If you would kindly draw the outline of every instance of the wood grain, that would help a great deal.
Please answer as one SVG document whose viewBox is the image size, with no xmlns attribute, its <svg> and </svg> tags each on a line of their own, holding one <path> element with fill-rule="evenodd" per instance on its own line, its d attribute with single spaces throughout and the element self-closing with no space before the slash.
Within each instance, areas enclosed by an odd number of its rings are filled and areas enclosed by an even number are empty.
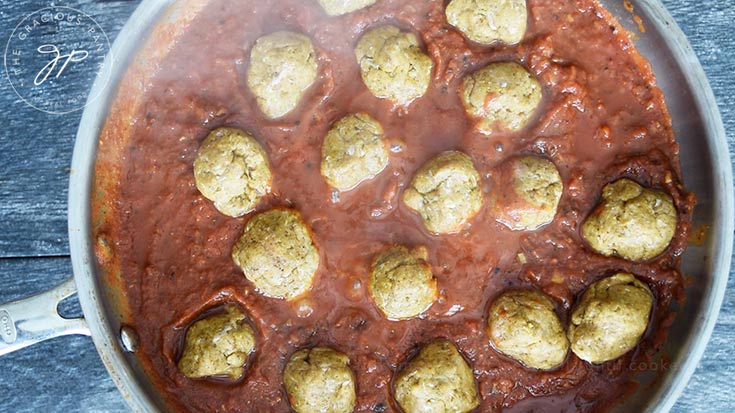
<svg viewBox="0 0 735 413">
<path fill-rule="evenodd" d="M 0 302 L 12 300 L 50 288 L 71 274 L 68 252 L 66 218 L 67 190 L 73 142 L 81 112 L 60 116 L 46 114 L 25 106 L 12 90 L 3 74 L 0 83 L 0 107 L 2 111 L 0 134 Z M 90 339 L 85 337 L 67 337 L 50 341 L 0 358 L 0 412 L 128 412 L 127 408 L 101 363 Z M 732 77 L 735 64 L 735 33 L 731 28 L 735 13 L 731 0 L 663 0 L 689 39 L 709 78 L 723 116 L 731 154 L 735 149 L 735 84 Z M 673 412 L 735 412 L 735 396 L 731 390 L 735 371 L 735 278 L 731 272 L 727 295 L 711 341 L 695 374 L 675 407 Z M 112 40 L 140 1 L 68 0 L 63 5 L 79 9 L 94 17 Z M 6 43 L 13 28 L 25 15 L 49 5 L 45 0 L 0 0 L 0 46 Z M 79 314 L 78 306 L 71 300 L 62 307 L 69 314 Z"/>
<path fill-rule="evenodd" d="M 13 91 L 3 68 L 0 83 L 0 101 L 2 105 L 2 126 L 0 130 L 0 216 L 0 257 L 31 256 L 55 256 L 69 254 L 66 211 L 69 177 L 74 138 L 81 116 L 81 111 L 65 115 L 53 115 L 44 113 L 25 105 Z M 95 19 L 112 41 L 140 1 L 111 1 L 73 0 L 63 5 L 81 10 Z M 35 11 L 48 6 L 48 1 L 0 1 L 0 43 L 3 51 L 12 31 L 23 18 Z M 88 90 L 92 84 L 78 86 Z M 85 66 L 86 70 L 94 70 L 94 66 Z"/>
<path fill-rule="evenodd" d="M 735 11 L 730 0 L 679 1 L 675 0 L 664 0 L 665 4 L 690 41 L 706 72 L 717 99 L 724 121 L 731 157 L 735 150 L 735 87 L 733 81 L 733 64 L 735 64 L 735 34 L 732 30 L 732 23 L 735 19 Z M 689 384 L 672 411 L 677 412 L 735 412 L 735 395 L 732 391 L 733 378 L 735 378 L 735 363 L 733 356 L 735 348 L 735 280 L 731 271 L 726 295 L 718 322 L 704 356 Z"/>
<path fill-rule="evenodd" d="M 58 338 L 0 357 L 0 412 L 88 412 L 125 412 L 129 411 L 102 363 L 91 340 L 87 337 L 78 336 Z M 69 277 L 71 273 L 71 264 L 68 258 L 38 258 L 34 259 L 0 259 L 0 278 L 2 282 L 0 290 L 0 302 L 10 301 L 51 288 Z M 62 314 L 69 316 L 82 315 L 75 297 L 62 302 Z"/>
</svg>

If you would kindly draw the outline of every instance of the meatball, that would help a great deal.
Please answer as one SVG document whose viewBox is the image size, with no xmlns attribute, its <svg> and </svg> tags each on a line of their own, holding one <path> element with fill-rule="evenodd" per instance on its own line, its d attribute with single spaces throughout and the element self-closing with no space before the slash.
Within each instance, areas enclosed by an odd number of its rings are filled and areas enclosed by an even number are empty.
<svg viewBox="0 0 735 413">
<path fill-rule="evenodd" d="M 243 234 L 234 246 L 232 252 L 233 261 L 242 269 L 246 278 L 251 281 L 260 292 L 270 297 L 290 300 L 303 294 L 309 289 L 319 265 L 319 255 L 310 235 L 310 230 L 302 220 L 299 212 L 288 209 L 275 209 L 253 216 L 247 223 Z"/>
<path fill-rule="evenodd" d="M 487 332 L 493 346 L 498 351 L 531 368 L 546 370 L 556 368 L 565 361 L 569 345 L 564 329 L 555 311 L 555 304 L 545 295 L 536 291 L 517 290 L 505 292 L 494 300 L 489 310 Z"/>
<path fill-rule="evenodd" d="M 446 340 L 440 340 L 425 346 L 405 367 L 397 376 L 394 383 L 395 399 L 405 413 L 465 413 L 475 408 L 479 403 L 479 397 L 472 369 L 457 350 L 453 343 Z"/>
<path fill-rule="evenodd" d="M 346 191 L 356 187 L 359 183 L 373 178 L 383 170 L 388 164 L 388 150 L 383 139 L 383 131 L 381 125 L 374 119 L 365 113 L 347 116 L 337 122 L 327 134 L 322 147 L 321 173 L 331 186 L 341 191 Z"/>
<path fill-rule="evenodd" d="M 568 335 L 572 350 L 580 359 L 597 364 L 618 358 L 635 347 L 647 328 L 653 303 L 653 295 L 647 286 L 630 274 L 619 273 L 592 284 L 585 292 L 573 310 L 568 331 Z"/>
<path fill-rule="evenodd" d="M 470 157 L 463 153 L 455 151 L 449 151 L 441 154 L 426 163 L 418 170 L 413 178 L 410 187 L 404 192 L 404 203 L 422 217 L 424 224 L 429 231 L 439 234 L 458 232 L 480 209 L 483 201 L 482 191 L 480 187 L 480 175 L 474 166 Z"/>
<path fill-rule="evenodd" d="M 502 166 L 499 177 L 504 184 L 499 186 L 494 195 L 495 200 L 494 207 L 497 220 L 513 230 L 534 230 L 553 221 L 562 194 L 563 186 L 560 175 L 555 165 L 549 160 L 534 156 L 527 156 L 514 159 Z"/>
<path fill-rule="evenodd" d="M 521 41 L 526 31 L 528 14 L 525 0 L 507 0 L 503 1 L 491 0 L 453 0 L 446 6 L 446 13 L 447 21 L 462 32 L 468 39 L 481 44 L 490 44 L 496 41 L 500 41 L 509 44 L 515 44 Z"/>
<path fill-rule="evenodd" d="M 536 111 L 542 99 L 541 87 L 538 81 L 520 64 L 512 62 L 490 63 L 484 68 L 466 77 L 463 82 L 462 92 L 463 102 L 468 113 L 472 116 L 479 119 L 478 127 L 482 132 L 491 133 L 496 129 L 501 129 L 513 132 L 520 130 L 526 126 Z"/>
<path fill-rule="evenodd" d="M 309 38 L 301 34 L 290 32 L 282 31 L 263 36 L 257 40 L 250 54 L 250 65 L 247 75 L 247 84 L 255 96 L 258 105 L 263 113 L 271 119 L 282 117 L 297 107 L 305 91 L 316 81 L 318 65 L 315 51 Z"/>
<path fill-rule="evenodd" d="M 186 333 L 183 353 L 178 363 L 179 370 L 186 376 L 190 378 L 199 378 L 213 376 L 228 376 L 233 380 L 243 376 L 244 366 L 255 346 L 255 338 L 253 330 L 245 321 L 246 316 L 233 305 L 227 305 L 224 313 L 209 316 L 192 324 Z"/>
<path fill-rule="evenodd" d="M 319 3 L 329 16 L 334 16 L 343 15 L 375 4 L 376 0 L 319 0 Z"/>
<path fill-rule="evenodd" d="M 425 247 L 418 247 L 411 251 L 403 246 L 395 246 L 384 251 L 375 257 L 372 263 L 369 284 L 370 292 L 375 303 L 378 307 L 388 318 L 397 319 L 403 319 L 415 317 L 429 307 L 438 296 L 437 283 L 434 277 L 430 266 L 426 261 L 428 253 Z"/>
<path fill-rule="evenodd" d="M 348 413 L 353 411 L 356 401 L 356 392 L 355 377 L 349 365 L 349 359 L 346 355 L 329 348 L 321 347 L 299 350 L 293 355 L 285 367 L 283 379 L 285 388 L 292 407 L 297 413 Z"/>
<path fill-rule="evenodd" d="M 431 58 L 423 52 L 415 35 L 407 32 L 403 32 L 396 27 L 388 25 L 372 29 L 362 36 L 357 45 L 355 52 L 364 83 L 375 96 L 388 99 L 399 105 L 407 105 L 424 94 L 427 90 L 429 85 L 433 63 Z"/>
<path fill-rule="evenodd" d="M 272 180 L 271 172 L 266 153 L 260 144 L 249 134 L 240 130 L 229 128 L 220 128 L 211 132 L 201 145 L 194 162 L 194 174 L 196 185 L 202 195 L 213 202 L 215 207 L 222 213 L 229 216 L 236 217 L 243 215 L 253 210 L 262 197 L 269 192 Z"/>
<path fill-rule="evenodd" d="M 606 256 L 617 255 L 629 260 L 643 260 L 652 258 L 660 254 L 667 248 L 675 233 L 677 222 L 677 213 L 670 195 L 662 191 L 645 188 L 630 179 L 622 179 L 607 185 L 603 188 L 601 201 L 582 226 L 582 236 L 594 250 Z"/>
</svg>

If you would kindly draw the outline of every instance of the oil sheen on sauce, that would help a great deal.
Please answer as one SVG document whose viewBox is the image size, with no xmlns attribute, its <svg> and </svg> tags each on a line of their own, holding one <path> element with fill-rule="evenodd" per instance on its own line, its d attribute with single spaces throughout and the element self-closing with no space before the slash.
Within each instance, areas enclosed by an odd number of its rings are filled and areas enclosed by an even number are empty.
<svg viewBox="0 0 735 413">
<path fill-rule="evenodd" d="M 121 230 L 115 240 L 127 307 L 124 323 L 133 327 L 141 337 L 137 353 L 147 373 L 173 411 L 234 412 L 289 412 L 281 375 L 288 356 L 303 346 L 326 345 L 348 354 L 357 380 L 357 412 L 400 411 L 390 394 L 394 373 L 419 346 L 441 337 L 453 341 L 474 369 L 482 402 L 476 411 L 598 411 L 618 402 L 634 388 L 637 370 L 658 353 L 671 318 L 670 305 L 684 295 L 678 268 L 688 235 L 693 199 L 682 190 L 676 144 L 663 97 L 648 66 L 621 28 L 595 1 L 529 0 L 529 30 L 520 45 L 483 47 L 471 43 L 445 22 L 443 1 L 380 0 L 375 6 L 345 16 L 328 18 L 315 1 L 291 0 L 240 2 L 217 0 L 207 7 L 173 48 L 145 96 L 124 155 L 115 216 Z M 211 130 L 221 126 L 239 127 L 253 134 L 268 152 L 273 172 L 273 191 L 257 208 L 258 212 L 284 205 L 298 209 L 311 229 L 322 260 L 310 293 L 293 303 L 261 296 L 230 259 L 231 249 L 252 214 L 236 219 L 221 215 L 195 188 L 192 165 L 200 143 Z M 541 289 L 555 300 L 562 323 L 566 324 L 576 298 L 589 284 L 616 271 L 632 272 L 650 286 L 656 298 L 651 325 L 638 348 L 616 360 L 594 367 L 571 354 L 560 368 L 549 372 L 529 370 L 491 349 L 485 330 L 487 303 L 507 288 Z M 565 189 L 554 222 L 535 231 L 512 231 L 495 221 L 486 204 L 467 229 L 457 234 L 437 236 L 426 232 L 418 217 L 401 203 L 401 195 L 417 168 L 438 153 L 452 148 L 469 153 L 481 174 L 485 193 L 502 190 L 497 167 L 505 160 L 523 154 L 537 154 L 553 160 L 561 174 Z M 622 176 L 670 192 L 679 213 L 678 233 L 667 251 L 653 260 L 636 263 L 593 253 L 579 236 L 579 227 L 598 200 L 602 187 Z M 259 112 L 245 79 L 250 49 L 258 37 L 281 29 L 307 33 L 317 49 L 320 76 L 296 110 L 280 120 L 268 120 Z M 435 64 L 428 93 L 404 109 L 372 96 L 363 84 L 354 55 L 354 45 L 367 28 L 387 22 L 416 33 Z M 259 342 L 243 378 L 236 382 L 186 379 L 175 366 L 185 328 L 203 313 L 225 303 L 236 303 L 248 312 Z M 464 76 L 492 61 L 518 61 L 541 81 L 544 101 L 531 125 L 517 133 L 479 133 L 463 109 L 458 89 Z M 420 318 L 402 321 L 387 321 L 370 301 L 367 285 L 371 257 L 390 244 L 425 245 L 441 291 L 439 300 Z M 345 115 L 364 111 L 380 121 L 393 148 L 388 168 L 376 178 L 336 197 L 319 174 L 321 143 L 331 124 Z"/>
</svg>

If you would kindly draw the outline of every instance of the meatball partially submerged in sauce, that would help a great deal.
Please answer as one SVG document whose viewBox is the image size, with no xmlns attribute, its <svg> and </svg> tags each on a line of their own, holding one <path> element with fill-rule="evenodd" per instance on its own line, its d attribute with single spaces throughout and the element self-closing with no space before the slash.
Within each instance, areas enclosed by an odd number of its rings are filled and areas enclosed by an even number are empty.
<svg viewBox="0 0 735 413">
<path fill-rule="evenodd" d="M 523 66 L 514 62 L 500 62 L 491 64 L 468 76 L 464 79 L 461 93 L 466 111 L 473 117 L 479 120 L 477 127 L 483 132 L 491 133 L 497 129 L 515 132 L 525 127 L 532 118 L 540 104 L 542 97 L 541 87 L 537 79 L 530 74 Z"/>
<path fill-rule="evenodd" d="M 217 209 L 222 213 L 229 216 L 237 217 L 252 211 L 263 196 L 270 191 L 272 177 L 266 153 L 260 144 L 250 135 L 240 130 L 229 128 L 220 128 L 211 132 L 201 145 L 194 163 L 194 175 L 197 187 L 204 197 L 212 201 Z"/>
<path fill-rule="evenodd" d="M 573 310 L 568 332 L 572 350 L 580 359 L 597 364 L 618 358 L 635 347 L 647 328 L 653 303 L 653 296 L 648 286 L 636 279 L 632 274 L 619 273 L 592 284 L 585 292 Z"/>
<path fill-rule="evenodd" d="M 276 298 L 284 298 L 290 300 L 305 293 L 310 287 L 319 264 L 319 255 L 311 237 L 310 230 L 302 220 L 298 211 L 287 209 L 275 209 L 253 216 L 247 223 L 243 234 L 234 246 L 232 252 L 233 261 L 242 269 L 246 278 L 252 282 L 259 291 L 268 296 Z"/>
<path fill-rule="evenodd" d="M 645 188 L 630 179 L 621 179 L 603 187 L 601 202 L 582 225 L 582 235 L 593 249 L 606 256 L 617 255 L 629 260 L 643 260 L 655 257 L 665 250 L 675 235 L 677 223 L 677 213 L 670 195 L 662 191 Z"/>
<path fill-rule="evenodd" d="M 525 0 L 507 0 L 503 1 L 493 0 L 453 0 L 446 6 L 446 13 L 447 21 L 462 32 L 468 39 L 481 44 L 490 44 L 496 41 L 500 41 L 507 44 L 515 44 L 521 41 L 526 32 L 528 11 Z"/>
<path fill-rule="evenodd" d="M 428 254 L 426 247 L 418 247 L 411 251 L 403 246 L 395 246 L 379 254 L 375 258 L 372 263 L 369 287 L 372 298 L 380 310 L 388 317 L 394 319 L 402 319 L 415 317 L 428 308 L 438 296 L 437 283 L 430 266 L 426 261 Z"/>
<path fill-rule="evenodd" d="M 432 59 L 422 51 L 417 38 L 413 33 L 404 32 L 394 26 L 387 25 L 372 29 L 363 35 L 357 45 L 355 53 L 365 85 L 376 97 L 388 99 L 399 105 L 407 105 L 424 94 L 429 86 L 433 64 Z"/>
<path fill-rule="evenodd" d="M 383 131 L 381 125 L 374 119 L 365 113 L 347 116 L 335 123 L 325 138 L 322 148 L 321 173 L 331 186 L 341 191 L 346 191 L 356 187 L 359 183 L 373 178 L 381 172 L 388 164 L 388 150 L 383 139 Z"/>
<path fill-rule="evenodd" d="M 461 152 L 449 151 L 441 154 L 427 162 L 418 170 L 413 178 L 409 188 L 404 193 L 404 203 L 410 208 L 420 214 L 427 229 L 431 232 L 441 234 L 457 232 L 480 210 L 483 200 L 480 176 L 469 156 Z"/>
<path fill-rule="evenodd" d="M 472 369 L 452 343 L 446 340 L 440 340 L 425 346 L 398 374 L 394 382 L 395 399 L 405 413 L 466 413 L 475 408 L 480 402 L 476 384 Z"/>
<path fill-rule="evenodd" d="M 224 313 L 213 315 L 193 323 L 189 328 L 186 334 L 183 353 L 178 363 L 179 370 L 186 376 L 190 378 L 198 378 L 214 376 L 227 376 L 232 379 L 237 379 L 242 376 L 245 364 L 250 354 L 255 348 L 255 338 L 253 330 L 245 321 L 246 316 L 233 305 L 227 305 Z"/>
<path fill-rule="evenodd" d="M 291 358 L 285 368 L 283 376 L 284 384 L 291 406 L 297 413 L 348 413 L 353 411 L 356 400 L 356 392 L 355 377 L 349 365 L 349 357 L 330 348 L 320 347 L 298 350 Z"/>
<path fill-rule="evenodd" d="M 567 356 L 569 345 L 564 329 L 555 311 L 554 303 L 546 296 L 540 292 L 519 290 L 506 292 L 494 300 L 490 308 L 488 316 L 488 334 L 495 349 L 528 367 L 545 370 L 552 369 L 563 363 Z"/>
<path fill-rule="evenodd" d="M 562 194 L 563 186 L 560 175 L 554 163 L 546 159 L 535 156 L 526 156 L 519 158 L 515 158 L 502 165 L 498 176 L 500 185 L 494 186 L 493 197 L 493 209 L 497 220 L 513 230 L 534 230 L 553 221 Z"/>
<path fill-rule="evenodd" d="M 319 0 L 320 4 L 327 14 L 331 16 L 337 16 L 349 13 L 375 4 L 376 0 Z"/>
<path fill-rule="evenodd" d="M 318 65 L 315 51 L 310 39 L 302 34 L 284 31 L 280 31 L 259 38 L 252 49 L 250 56 L 250 64 L 247 76 L 247 84 L 255 96 L 257 104 L 265 115 L 273 119 L 281 117 L 294 110 L 301 100 L 305 91 L 316 81 Z"/>
</svg>

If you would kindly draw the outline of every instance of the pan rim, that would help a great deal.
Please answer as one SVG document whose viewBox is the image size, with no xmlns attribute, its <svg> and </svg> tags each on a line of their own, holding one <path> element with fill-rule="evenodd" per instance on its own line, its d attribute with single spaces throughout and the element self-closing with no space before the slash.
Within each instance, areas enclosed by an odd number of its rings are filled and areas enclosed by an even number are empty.
<svg viewBox="0 0 735 413">
<path fill-rule="evenodd" d="M 93 342 L 104 365 L 126 402 L 135 412 L 144 413 L 158 411 L 156 402 L 136 378 L 136 373 L 125 358 L 125 353 L 118 332 L 114 331 L 104 307 L 104 293 L 99 284 L 97 263 L 92 238 L 91 198 L 99 136 L 117 92 L 117 88 L 128 69 L 130 63 L 138 52 L 147 35 L 158 22 L 162 15 L 176 0 L 143 0 L 128 19 L 115 40 L 99 71 L 110 70 L 110 77 L 106 83 L 98 76 L 93 83 L 90 96 L 98 96 L 96 103 L 88 105 L 84 109 L 74 145 L 69 189 L 68 210 L 69 235 L 73 274 L 81 307 L 90 329 Z"/>
<path fill-rule="evenodd" d="M 678 359 L 672 361 L 676 371 L 666 374 L 656 393 L 646 405 L 645 411 L 660 412 L 665 413 L 671 410 L 683 392 L 700 361 L 709 342 L 720 312 L 726 289 L 730 271 L 733 247 L 733 230 L 735 226 L 735 214 L 732 170 L 726 135 L 719 108 L 715 96 L 705 72 L 688 39 L 679 26 L 660 0 L 635 1 L 649 19 L 673 55 L 677 66 L 687 69 L 682 71 L 697 108 L 703 115 L 703 125 L 710 156 L 712 160 L 714 183 L 715 204 L 713 228 L 717 228 L 717 234 L 711 241 L 716 252 L 712 259 L 712 285 L 704 295 L 699 308 L 707 309 L 698 317 L 700 321 L 689 334 Z"/>
</svg>

